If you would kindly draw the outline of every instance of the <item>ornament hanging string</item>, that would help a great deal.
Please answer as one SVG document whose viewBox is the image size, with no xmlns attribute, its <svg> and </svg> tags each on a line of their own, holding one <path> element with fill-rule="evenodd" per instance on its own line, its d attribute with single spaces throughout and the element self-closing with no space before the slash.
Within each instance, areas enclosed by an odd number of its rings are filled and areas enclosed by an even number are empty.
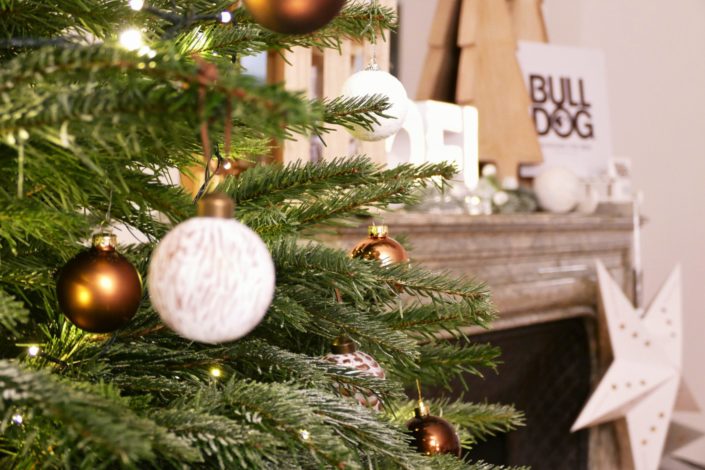
<svg viewBox="0 0 705 470">
<path fill-rule="evenodd" d="M 198 112 L 201 119 L 200 132 L 201 140 L 205 162 L 204 182 L 194 198 L 194 205 L 198 202 L 205 193 L 212 178 L 220 169 L 223 162 L 223 158 L 220 153 L 217 145 L 212 148 L 209 133 L 209 127 L 212 122 L 206 115 L 206 109 L 207 87 L 215 83 L 218 78 L 218 71 L 216 65 L 208 62 L 196 55 L 194 60 L 199 64 L 198 79 L 199 84 L 198 97 Z M 227 95 L 225 104 L 224 139 L 224 149 L 226 156 L 230 156 L 232 137 L 232 96 Z M 214 153 L 217 159 L 216 169 L 211 174 L 210 165 L 213 153 Z"/>
<path fill-rule="evenodd" d="M 371 51 L 372 53 L 369 65 L 366 68 L 374 70 L 378 69 L 377 58 L 376 54 L 377 48 L 377 33 L 374 26 L 374 17 L 378 11 L 378 0 L 372 0 L 372 8 L 370 9 L 370 13 L 369 22 L 363 30 L 363 35 L 369 32 L 370 36 Z"/>
</svg>

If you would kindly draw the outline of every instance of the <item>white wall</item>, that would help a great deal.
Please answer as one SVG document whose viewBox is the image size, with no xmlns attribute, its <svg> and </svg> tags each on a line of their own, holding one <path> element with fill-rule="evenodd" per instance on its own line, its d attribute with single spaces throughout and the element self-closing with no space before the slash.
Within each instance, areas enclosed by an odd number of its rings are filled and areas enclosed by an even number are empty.
<svg viewBox="0 0 705 470">
<path fill-rule="evenodd" d="M 705 406 L 705 0 L 544 0 L 544 10 L 551 43 L 602 48 L 606 53 L 614 154 L 632 158 L 635 187 L 645 192 L 644 213 L 650 220 L 643 233 L 643 248 L 646 300 L 651 299 L 674 265 L 679 262 L 683 264 L 686 326 L 685 367 L 686 376 L 702 406 Z M 401 77 L 413 97 L 423 63 L 423 50 L 437 0 L 402 0 Z"/>
</svg>

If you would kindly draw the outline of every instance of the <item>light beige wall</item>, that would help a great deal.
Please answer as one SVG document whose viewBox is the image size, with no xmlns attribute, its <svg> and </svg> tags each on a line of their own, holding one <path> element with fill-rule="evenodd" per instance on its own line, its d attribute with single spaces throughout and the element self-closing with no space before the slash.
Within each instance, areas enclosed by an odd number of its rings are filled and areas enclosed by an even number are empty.
<svg viewBox="0 0 705 470">
<path fill-rule="evenodd" d="M 679 262 L 683 264 L 686 326 L 686 374 L 701 403 L 705 404 L 705 0 L 543 0 L 550 41 L 557 44 L 599 47 L 606 53 L 613 140 L 615 154 L 633 159 L 634 185 L 645 192 L 644 212 L 650 220 L 643 233 L 643 250 L 647 301 L 653 296 L 674 265 Z M 426 39 L 437 0 L 401 0 L 402 8 L 401 51 L 401 79 L 414 97 L 423 63 Z"/>
</svg>

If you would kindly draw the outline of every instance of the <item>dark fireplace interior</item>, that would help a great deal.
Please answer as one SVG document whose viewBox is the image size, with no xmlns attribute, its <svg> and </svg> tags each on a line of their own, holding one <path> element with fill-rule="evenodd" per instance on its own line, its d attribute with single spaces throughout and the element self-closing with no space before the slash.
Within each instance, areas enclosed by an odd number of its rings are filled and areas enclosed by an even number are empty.
<svg viewBox="0 0 705 470">
<path fill-rule="evenodd" d="M 499 375 L 489 372 L 483 380 L 473 376 L 466 377 L 469 391 L 460 383 L 453 384 L 452 398 L 462 398 L 466 401 L 480 402 L 484 401 L 515 405 L 526 414 L 526 426 L 508 434 L 496 436 L 478 444 L 465 456 L 472 461 L 480 460 L 497 465 L 527 465 L 535 469 L 564 469 L 579 470 L 588 468 L 588 431 L 570 433 L 570 428 L 588 397 L 590 390 L 591 357 L 586 318 L 576 318 L 471 336 L 472 342 L 488 342 L 502 348 L 502 363 L 499 367 Z"/>
</svg>

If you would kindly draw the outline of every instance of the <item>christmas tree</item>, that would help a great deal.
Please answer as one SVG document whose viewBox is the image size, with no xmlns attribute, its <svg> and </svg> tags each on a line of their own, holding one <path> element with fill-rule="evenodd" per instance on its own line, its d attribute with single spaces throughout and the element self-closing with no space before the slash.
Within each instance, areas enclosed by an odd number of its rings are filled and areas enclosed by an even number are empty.
<svg viewBox="0 0 705 470">
<path fill-rule="evenodd" d="M 0 376 L 2 431 L 0 462 L 3 468 L 489 468 L 448 454 L 424 455 L 413 448 L 406 424 L 417 405 L 408 394 L 417 379 L 426 387 L 445 385 L 466 372 L 480 375 L 496 366 L 500 352 L 490 345 L 464 342 L 458 347 L 438 335 L 462 337 L 461 327 L 489 324 L 495 314 L 483 285 L 402 263 L 386 266 L 331 249 L 315 239 L 320 233 L 393 204 L 415 203 L 426 186 L 443 184 L 456 170 L 446 163 L 383 169 L 362 156 L 345 156 L 319 164 L 260 165 L 225 180 L 218 189 L 236 201 L 236 219 L 251 228 L 265 242 L 276 269 L 276 289 L 265 317 L 253 331 L 236 340 L 209 344 L 184 338 L 164 325 L 146 290 L 151 254 L 174 226 L 197 215 L 193 199 L 169 177 L 208 159 L 221 172 L 224 160 L 249 161 L 269 152 L 271 145 L 297 134 L 325 136 L 331 125 L 372 127 L 390 105 L 385 96 L 312 100 L 249 76 L 240 61 L 245 56 L 295 47 L 336 48 L 342 39 L 368 39 L 396 25 L 395 13 L 372 2 L 349 2 L 327 25 L 309 34 L 277 34 L 261 26 L 241 2 L 206 0 L 141 2 L 122 0 L 0 0 L 0 290 Z M 73 302 L 91 303 L 90 296 L 60 290 L 70 260 L 85 252 L 91 234 L 108 230 L 117 225 L 135 234 L 138 242 L 116 247 L 141 274 L 145 288 L 137 291 L 136 315 L 110 333 L 91 333 L 102 326 L 80 328 L 67 318 L 64 306 Z M 425 405 L 455 425 L 465 448 L 493 433 L 507 431 L 521 424 L 522 416 L 509 406 L 426 401 Z M 375 357 L 387 373 L 385 379 L 323 359 L 337 338 Z M 208 320 L 212 301 L 192 313 Z M 223 254 L 205 251 L 201 268 Z M 381 411 L 359 404 L 373 396 Z M 127 286 L 117 283 L 116 294 L 127 298 Z M 97 240 L 113 250 L 109 236 Z"/>
</svg>

